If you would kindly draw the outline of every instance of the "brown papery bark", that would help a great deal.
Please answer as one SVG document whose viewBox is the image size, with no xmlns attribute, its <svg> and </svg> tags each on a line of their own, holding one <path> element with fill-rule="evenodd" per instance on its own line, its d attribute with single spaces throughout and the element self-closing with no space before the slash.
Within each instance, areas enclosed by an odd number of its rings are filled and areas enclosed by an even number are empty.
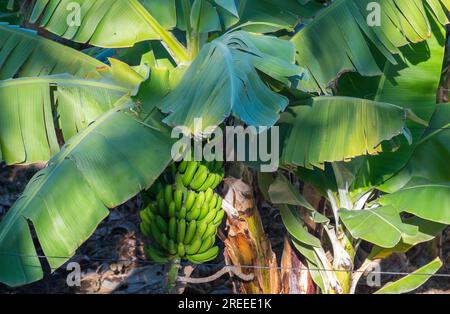
<svg viewBox="0 0 450 314">
<path fill-rule="evenodd" d="M 253 192 L 253 188 L 241 180 L 233 178 L 228 178 L 224 180 L 226 193 L 224 199 L 234 207 L 239 212 L 239 217 L 233 217 L 229 214 L 226 222 L 227 228 L 224 235 L 222 235 L 225 246 L 224 252 L 226 264 L 237 266 L 240 272 L 247 274 L 254 273 L 254 281 L 244 282 L 235 279 L 233 283 L 236 292 L 243 294 L 278 294 L 281 290 L 281 285 L 280 274 L 277 263 L 276 256 L 272 250 L 271 245 L 264 231 L 260 215 L 257 208 Z"/>
</svg>

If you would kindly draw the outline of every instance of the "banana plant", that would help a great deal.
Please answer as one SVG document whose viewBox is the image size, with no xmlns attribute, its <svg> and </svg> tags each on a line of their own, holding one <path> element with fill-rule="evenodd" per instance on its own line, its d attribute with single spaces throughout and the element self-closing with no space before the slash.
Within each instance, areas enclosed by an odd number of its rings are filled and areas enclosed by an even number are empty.
<svg viewBox="0 0 450 314">
<path fill-rule="evenodd" d="M 367 26 L 369 1 L 336 0 L 325 7 L 321 1 L 277 0 L 84 0 L 64 1 L 36 0 L 27 22 L 43 32 L 34 32 L 18 26 L 0 24 L 0 127 L 1 158 L 9 165 L 47 162 L 47 166 L 33 177 L 22 195 L 0 222 L 0 282 L 13 286 L 28 284 L 43 278 L 42 266 L 37 254 L 37 242 L 52 270 L 64 264 L 108 214 L 107 210 L 125 202 L 143 190 L 149 189 L 172 162 L 170 128 L 183 125 L 196 136 L 205 136 L 206 130 L 194 130 L 194 119 L 202 118 L 206 126 L 230 123 L 230 116 L 249 126 L 280 126 L 282 139 L 281 158 L 284 168 L 315 187 L 328 199 L 333 215 L 331 219 L 306 202 L 282 175 L 270 185 L 270 200 L 279 207 L 284 222 L 300 255 L 307 259 L 311 274 L 322 292 L 351 292 L 353 283 L 348 273 L 355 267 L 355 252 L 358 241 L 372 242 L 375 248 L 371 258 L 431 239 L 448 221 L 445 199 L 450 195 L 446 183 L 450 177 L 437 170 L 433 158 L 442 162 L 449 153 L 442 144 L 448 141 L 442 125 L 449 125 L 448 106 L 435 104 L 432 94 L 439 84 L 443 52 L 443 29 L 450 3 L 446 0 L 379 0 L 381 24 L 375 27 Z M 329 261 L 322 241 L 304 227 L 306 217 L 323 227 L 332 245 L 335 260 Z M 64 45 L 59 38 L 78 47 L 93 46 L 83 52 Z M 367 220 L 377 228 L 361 230 L 361 221 Z M 429 197 L 435 201 L 430 212 L 422 206 Z M 417 168 L 425 158 L 435 169 Z M 297 207 L 306 207 L 308 216 L 298 216 Z M 386 287 L 385 291 L 399 291 L 400 283 Z M 134 56 L 146 42 L 145 54 Z M 419 283 L 404 279 L 410 289 Z M 414 215 L 406 222 L 401 213 Z M 387 194 L 376 199 L 377 190 Z M 335 273 L 316 269 L 336 269 Z M 286 205 L 286 193 L 292 193 Z M 434 148 L 433 154 L 423 153 Z"/>
</svg>

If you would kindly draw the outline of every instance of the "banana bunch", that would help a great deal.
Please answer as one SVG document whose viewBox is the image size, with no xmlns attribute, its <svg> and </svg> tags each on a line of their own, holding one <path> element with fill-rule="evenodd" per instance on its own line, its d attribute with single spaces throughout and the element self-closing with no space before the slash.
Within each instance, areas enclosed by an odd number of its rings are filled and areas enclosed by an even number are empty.
<svg viewBox="0 0 450 314">
<path fill-rule="evenodd" d="M 191 189 L 195 191 L 205 191 L 209 188 L 214 189 L 220 184 L 224 177 L 223 163 L 218 161 L 208 162 L 186 161 L 182 161 L 178 166 L 178 174 L 184 186 Z"/>
<path fill-rule="evenodd" d="M 195 162 L 182 162 L 176 168 L 175 183 L 163 185 L 160 181 L 148 194 L 155 199 L 149 202 L 148 206 L 140 212 L 141 223 L 140 227 L 143 234 L 152 240 L 153 245 L 145 248 L 146 255 L 155 262 L 165 263 L 172 259 L 179 258 L 184 258 L 196 264 L 204 263 L 215 259 L 220 249 L 215 245 L 216 235 L 225 213 L 222 209 L 222 198 L 213 189 L 222 181 L 223 173 L 221 164 L 214 163 L 206 164 Z M 202 166 L 206 167 L 206 171 Z"/>
</svg>

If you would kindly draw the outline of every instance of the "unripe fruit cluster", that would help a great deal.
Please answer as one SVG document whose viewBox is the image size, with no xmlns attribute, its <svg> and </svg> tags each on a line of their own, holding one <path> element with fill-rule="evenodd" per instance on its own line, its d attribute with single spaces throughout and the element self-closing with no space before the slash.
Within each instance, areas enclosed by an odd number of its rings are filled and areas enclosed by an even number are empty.
<svg viewBox="0 0 450 314">
<path fill-rule="evenodd" d="M 175 178 L 175 184 L 168 184 L 156 183 L 149 192 L 153 198 L 145 209 L 140 212 L 141 222 L 140 226 L 142 233 L 152 240 L 152 245 L 145 248 L 147 256 L 154 261 L 164 263 L 175 258 L 184 258 L 196 264 L 204 263 L 213 260 L 217 255 L 219 250 L 215 243 L 217 231 L 224 217 L 224 212 L 222 208 L 222 198 L 214 190 L 223 179 L 224 174 L 221 162 L 206 163 L 193 161 L 183 161 L 170 169 Z"/>
</svg>

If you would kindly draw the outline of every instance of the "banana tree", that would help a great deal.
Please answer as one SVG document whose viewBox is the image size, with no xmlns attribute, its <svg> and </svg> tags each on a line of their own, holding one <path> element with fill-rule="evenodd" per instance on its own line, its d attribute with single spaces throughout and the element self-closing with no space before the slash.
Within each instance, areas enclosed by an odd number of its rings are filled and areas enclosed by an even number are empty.
<svg viewBox="0 0 450 314">
<path fill-rule="evenodd" d="M 431 239 L 448 222 L 448 176 L 440 166 L 448 155 L 448 135 L 443 131 L 449 120 L 448 105 L 435 105 L 435 92 L 439 84 L 443 55 L 443 29 L 450 2 L 445 0 L 379 0 L 381 23 L 376 28 L 367 24 L 369 1 L 336 0 L 326 7 L 318 1 L 272 0 L 224 1 L 220 0 L 86 0 L 64 1 L 35 0 L 27 22 L 67 41 L 97 47 L 79 51 L 18 26 L 0 24 L 0 156 L 9 165 L 48 161 L 47 166 L 30 181 L 23 194 L 0 222 L 0 282 L 15 286 L 31 283 L 44 277 L 32 235 L 33 230 L 51 268 L 56 269 L 68 260 L 108 214 L 108 209 L 121 204 L 152 185 L 172 161 L 170 128 L 183 126 L 197 137 L 207 135 L 206 129 L 195 129 L 195 118 L 202 118 L 205 126 L 231 123 L 229 117 L 249 126 L 280 127 L 282 143 L 280 148 L 283 168 L 314 186 L 328 199 L 333 215 L 331 220 L 303 199 L 282 175 L 269 188 L 270 201 L 278 206 L 299 255 L 307 259 L 311 275 L 323 292 L 351 292 L 353 283 L 349 275 L 354 266 L 355 247 L 360 240 L 374 243 L 372 259 Z M 327 259 L 323 243 L 304 227 L 307 217 L 326 231 L 334 253 L 334 261 Z M 142 43 L 150 43 L 138 63 L 128 64 L 122 61 L 136 58 Z M 366 231 L 360 225 L 366 220 L 376 227 Z M 109 54 L 116 57 L 106 63 L 98 60 Z M 297 207 L 307 208 L 307 215 L 299 216 Z M 402 283 L 392 285 L 389 291 L 398 291 Z M 401 216 L 405 212 L 414 215 L 407 221 Z M 387 194 L 374 199 L 377 190 Z M 408 287 L 416 285 L 405 277 Z M 337 270 L 333 272 L 316 270 L 324 268 Z"/>
</svg>

